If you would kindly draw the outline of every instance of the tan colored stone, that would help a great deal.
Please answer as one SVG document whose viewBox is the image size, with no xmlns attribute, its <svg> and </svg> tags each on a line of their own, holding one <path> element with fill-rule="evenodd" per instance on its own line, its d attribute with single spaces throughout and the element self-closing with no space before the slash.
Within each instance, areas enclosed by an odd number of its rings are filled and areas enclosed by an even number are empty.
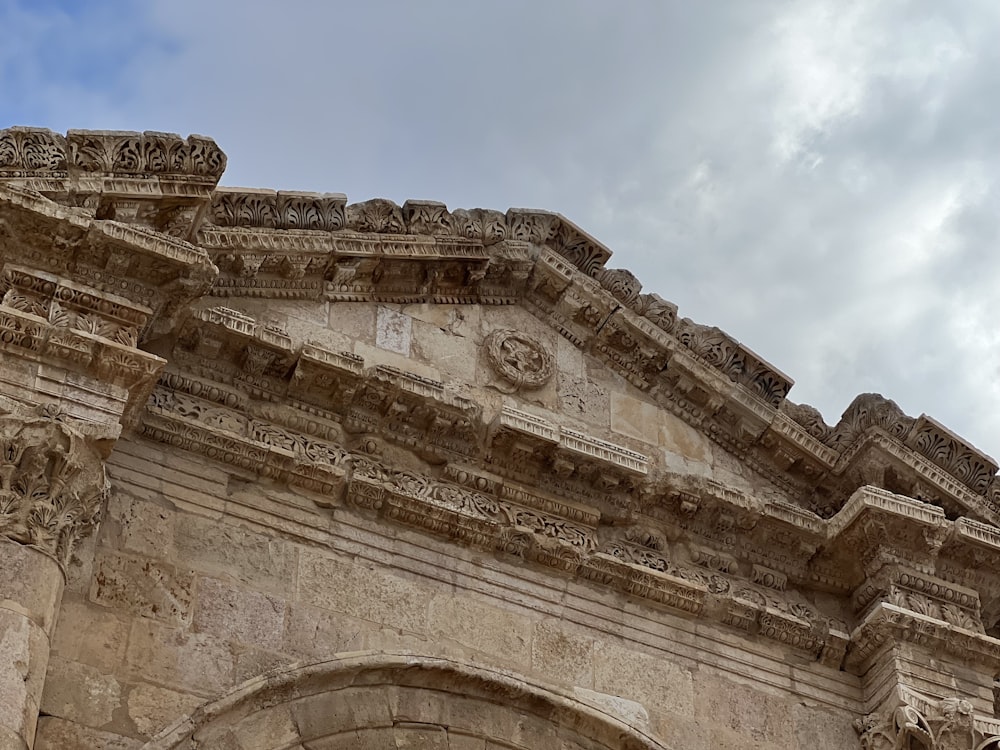
<svg viewBox="0 0 1000 750">
<path fill-rule="evenodd" d="M 173 552 L 174 511 L 159 505 L 128 496 L 122 493 L 115 493 L 109 502 L 107 512 L 101 524 L 101 537 L 107 545 L 135 554 L 152 558 L 169 558 Z"/>
<path fill-rule="evenodd" d="M 431 600 L 429 614 L 431 635 L 442 640 L 451 640 L 477 651 L 500 656 L 512 666 L 526 667 L 530 661 L 532 622 L 523 615 L 484 604 L 469 596 L 441 592 Z"/>
<path fill-rule="evenodd" d="M 67 599 L 61 604 L 60 617 L 52 641 L 52 652 L 67 660 L 86 664 L 106 673 L 112 673 L 123 661 L 126 649 L 129 626 L 126 620 L 117 612 L 73 599 Z"/>
<path fill-rule="evenodd" d="M 426 363 L 408 357 L 390 350 L 376 347 L 357 340 L 353 348 L 353 353 L 363 358 L 366 367 L 373 367 L 377 365 L 385 365 L 437 381 L 442 381 L 442 374 L 440 370 Z"/>
<path fill-rule="evenodd" d="M 370 691 L 362 687 L 345 689 L 337 691 L 336 700 L 331 700 L 329 696 L 318 695 L 298 700 L 290 706 L 291 718 L 303 738 L 318 738 L 330 733 L 356 728 L 392 727 L 395 718 L 391 710 L 393 689 L 390 689 L 386 700 L 372 700 L 372 695 Z"/>
<path fill-rule="evenodd" d="M 34 750 L 138 750 L 144 741 L 108 732 L 99 731 L 75 722 L 52 716 L 44 716 L 39 719 Z"/>
<path fill-rule="evenodd" d="M 658 444 L 663 421 L 660 408 L 648 401 L 639 399 L 624 393 L 612 392 L 610 399 L 611 429 L 615 432 L 654 445 Z"/>
<path fill-rule="evenodd" d="M 193 572 L 165 562 L 99 549 L 90 594 L 90 600 L 103 606 L 116 608 L 136 615 L 158 619 L 168 623 L 179 624 L 190 622 L 194 580 Z"/>
<path fill-rule="evenodd" d="M 694 715 L 695 704 L 693 681 L 691 671 L 673 661 L 661 660 L 647 654 L 623 647 L 612 641 L 602 641 L 595 645 L 594 690 L 640 702 L 649 711 L 665 711 L 685 717 Z"/>
<path fill-rule="evenodd" d="M 234 684 L 240 684 L 250 679 L 281 670 L 294 663 L 298 660 L 287 654 L 246 647 L 234 647 L 235 659 L 233 678 Z"/>
<path fill-rule="evenodd" d="M 606 387 L 592 382 L 586 375 L 576 376 L 560 372 L 557 377 L 557 383 L 561 413 L 570 419 L 582 421 L 594 426 L 605 427 L 608 423 L 610 411 L 609 392 Z"/>
<path fill-rule="evenodd" d="M 321 660 L 339 652 L 357 651 L 364 648 L 366 634 L 372 627 L 371 623 L 341 614 L 299 603 L 292 603 L 286 621 L 281 650 L 306 660 Z"/>
<path fill-rule="evenodd" d="M 376 347 L 408 357 L 410 354 L 412 323 L 411 317 L 397 310 L 380 305 L 377 309 L 376 328 Z"/>
<path fill-rule="evenodd" d="M 286 603 L 281 599 L 254 591 L 245 586 L 238 586 L 217 579 L 201 577 L 198 581 L 193 626 L 194 631 L 209 633 L 223 639 L 228 639 L 262 648 L 276 648 L 281 644 L 285 621 Z"/>
<path fill-rule="evenodd" d="M 299 598 L 307 604 L 413 632 L 427 632 L 427 608 L 431 590 L 420 584 L 395 576 L 382 573 L 369 567 L 303 551 L 299 573 Z"/>
<path fill-rule="evenodd" d="M 455 211 L 429 201 L 348 203 L 345 196 L 217 187 L 226 157 L 205 137 L 15 128 L 0 133 L 0 534 L 19 543 L 0 542 L 0 750 L 27 750 L 41 703 L 38 748 L 135 748 L 118 732 L 146 735 L 247 680 L 243 693 L 198 712 L 194 743 L 215 750 L 438 747 L 459 750 L 541 747 L 604 750 L 620 745 L 628 726 L 656 736 L 641 748 L 810 750 L 859 746 L 852 720 L 905 697 L 938 746 L 955 721 L 992 720 L 1000 575 L 997 462 L 927 416 L 910 417 L 882 395 L 863 394 L 831 428 L 813 408 L 786 400 L 790 379 L 723 331 L 687 320 L 626 270 L 607 267 L 609 250 L 562 216 L 524 209 Z M 501 330 L 518 334 L 545 376 L 529 383 L 500 353 Z M 460 693 L 440 678 L 446 664 L 482 668 Z M 316 665 L 289 674 L 295 660 L 352 665 L 332 676 Z M 104 493 L 105 462 L 113 491 L 94 534 Z M 405 662 L 381 673 L 363 659 Z M 579 726 L 606 734 L 576 741 Z M 379 365 L 415 375 L 396 380 Z"/>
<path fill-rule="evenodd" d="M 684 460 L 701 464 L 710 463 L 713 451 L 710 444 L 706 438 L 688 425 L 672 415 L 661 413 L 657 418 L 656 422 L 659 432 L 657 441 L 662 450 L 669 454 L 674 454 Z"/>
<path fill-rule="evenodd" d="M 178 559 L 197 571 L 231 577 L 264 591 L 287 592 L 294 583 L 297 566 L 297 548 L 291 543 L 255 532 L 230 521 L 218 521 L 182 513 L 176 520 L 175 543 Z"/>
<path fill-rule="evenodd" d="M 63 576 L 57 564 L 52 558 L 38 550 L 0 538 L 0 606 L 23 614 L 33 620 L 47 633 L 51 632 L 54 618 L 63 590 Z"/>
<path fill-rule="evenodd" d="M 299 740 L 301 736 L 288 706 L 280 706 L 261 711 L 241 723 L 232 736 L 243 750 L 270 750 L 294 746 Z"/>
<path fill-rule="evenodd" d="M 695 717 L 703 723 L 713 722 L 759 744 L 770 743 L 780 747 L 794 746 L 795 734 L 791 703 L 769 694 L 712 674 L 699 672 L 695 681 Z"/>
<path fill-rule="evenodd" d="M 132 624 L 126 658 L 130 677 L 137 680 L 148 680 L 155 676 L 157 682 L 166 686 L 200 695 L 213 695 L 233 684 L 234 655 L 225 641 L 206 633 L 191 633 L 148 620 L 138 619 Z"/>
<path fill-rule="evenodd" d="M 435 325 L 415 320 L 412 331 L 412 355 L 423 361 L 433 361 L 448 382 L 457 381 L 463 383 L 475 382 L 477 355 L 474 338 L 452 332 L 450 328 L 445 330 Z M 470 326 L 466 325 L 464 330 L 469 330 Z"/>
<path fill-rule="evenodd" d="M 201 697 L 175 691 L 146 683 L 137 683 L 129 687 L 125 702 L 129 717 L 141 736 L 150 737 L 164 727 L 192 711 L 205 701 Z"/>
<path fill-rule="evenodd" d="M 561 621 L 554 619 L 546 619 L 536 624 L 533 635 L 532 646 L 532 670 L 539 674 L 556 676 L 570 684 L 582 687 L 591 687 L 594 683 L 594 639 L 581 634 L 580 629 L 570 629 Z"/>
<path fill-rule="evenodd" d="M 122 701 L 122 686 L 113 676 L 102 673 L 95 668 L 75 662 L 68 661 L 54 655 L 49 662 L 40 708 L 43 713 L 56 716 L 98 729 L 110 724 Z"/>
<path fill-rule="evenodd" d="M 0 725 L 20 737 L 32 737 L 36 713 L 44 678 L 48 656 L 48 644 L 44 634 L 36 623 L 22 614 L 5 609 L 0 609 Z"/>
<path fill-rule="evenodd" d="M 801 750 L 817 750 L 824 747 L 851 747 L 851 743 L 857 741 L 857 733 L 854 728 L 852 717 L 844 712 L 836 712 L 818 707 L 798 703 L 792 706 L 791 716 L 798 745 Z"/>
</svg>

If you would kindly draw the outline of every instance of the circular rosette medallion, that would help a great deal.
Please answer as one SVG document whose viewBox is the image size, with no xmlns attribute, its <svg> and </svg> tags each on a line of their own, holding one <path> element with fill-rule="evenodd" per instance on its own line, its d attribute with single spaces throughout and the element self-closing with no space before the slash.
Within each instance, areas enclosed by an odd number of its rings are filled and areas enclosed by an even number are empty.
<svg viewBox="0 0 1000 750">
<path fill-rule="evenodd" d="M 520 332 L 512 330 L 497 330 L 490 334 L 485 343 L 486 351 L 491 365 L 498 374 L 519 388 L 538 388 L 545 384 L 553 374 L 553 358 L 538 341 Z"/>
</svg>

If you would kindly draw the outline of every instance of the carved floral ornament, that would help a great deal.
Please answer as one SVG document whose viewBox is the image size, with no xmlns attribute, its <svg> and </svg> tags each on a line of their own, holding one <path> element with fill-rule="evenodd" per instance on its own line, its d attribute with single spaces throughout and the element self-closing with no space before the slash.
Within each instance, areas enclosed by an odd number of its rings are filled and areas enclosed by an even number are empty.
<svg viewBox="0 0 1000 750">
<path fill-rule="evenodd" d="M 77 543 L 93 530 L 109 487 L 102 459 L 95 449 L 91 439 L 59 414 L 44 411 L 28 414 L 7 413 L 0 416 L 0 536 L 41 550 L 56 559 L 61 566 L 66 566 Z"/>
<path fill-rule="evenodd" d="M 518 388 L 539 388 L 550 380 L 554 370 L 553 359 L 541 343 L 529 336 L 514 330 L 505 329 L 492 332 L 486 340 L 484 345 L 488 359 L 495 372 Z"/>
<path fill-rule="evenodd" d="M 958 698 L 947 698 L 935 701 L 903 688 L 902 692 L 907 701 L 888 711 L 870 714 L 856 721 L 855 727 L 859 734 L 863 750 L 1000 750 L 1000 726 L 996 721 L 975 716 L 971 702 Z"/>
</svg>

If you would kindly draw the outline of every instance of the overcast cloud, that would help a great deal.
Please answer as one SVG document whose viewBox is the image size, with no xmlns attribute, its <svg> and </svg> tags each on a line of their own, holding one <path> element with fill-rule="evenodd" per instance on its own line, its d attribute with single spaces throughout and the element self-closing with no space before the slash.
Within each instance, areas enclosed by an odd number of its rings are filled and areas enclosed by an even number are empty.
<svg viewBox="0 0 1000 750">
<path fill-rule="evenodd" d="M 287 2 L 156 0 L 142 3 L 0 0 L 0 124 L 195 132 L 213 136 L 230 156 L 224 184 L 344 192 L 354 201 L 376 197 L 441 199 L 452 208 L 525 206 L 560 211 L 616 252 L 609 265 L 630 268 L 649 290 L 677 303 L 682 315 L 724 328 L 796 380 L 790 398 L 814 404 L 832 424 L 857 392 L 880 391 L 912 415 L 927 412 L 993 456 L 1000 456 L 1000 76 L 1000 5 L 995 0 L 868 2 L 809 0 L 782 2 L 551 1 Z"/>
</svg>

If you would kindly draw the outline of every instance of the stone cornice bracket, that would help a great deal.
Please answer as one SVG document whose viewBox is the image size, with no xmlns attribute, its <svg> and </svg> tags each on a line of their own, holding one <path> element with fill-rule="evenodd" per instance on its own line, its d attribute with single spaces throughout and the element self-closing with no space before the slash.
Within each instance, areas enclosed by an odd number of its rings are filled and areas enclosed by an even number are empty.
<svg viewBox="0 0 1000 750">
<path fill-rule="evenodd" d="M 105 473 L 103 460 L 116 436 L 115 431 L 99 426 L 75 422 L 50 409 L 28 409 L 3 398 L 0 402 L 0 536 L 38 549 L 55 559 L 64 570 L 78 542 L 94 529 L 109 486 Z"/>
<path fill-rule="evenodd" d="M 96 294 L 112 295 L 146 311 L 146 320 L 138 331 L 138 342 L 162 336 L 173 330 L 191 303 L 209 289 L 217 271 L 205 251 L 185 241 L 139 226 L 91 218 L 74 209 L 61 206 L 32 190 L 5 183 L 0 176 L 0 266 L 9 263 L 61 277 L 80 288 L 91 287 Z"/>
<path fill-rule="evenodd" d="M 210 203 L 212 192 L 226 167 L 226 156 L 212 139 L 196 135 L 184 139 L 172 133 L 70 130 L 65 137 L 46 129 L 15 127 L 0 131 L 0 182 L 32 189 L 64 205 L 79 207 L 89 216 L 135 224 L 183 239 L 193 239 Z"/>
</svg>

